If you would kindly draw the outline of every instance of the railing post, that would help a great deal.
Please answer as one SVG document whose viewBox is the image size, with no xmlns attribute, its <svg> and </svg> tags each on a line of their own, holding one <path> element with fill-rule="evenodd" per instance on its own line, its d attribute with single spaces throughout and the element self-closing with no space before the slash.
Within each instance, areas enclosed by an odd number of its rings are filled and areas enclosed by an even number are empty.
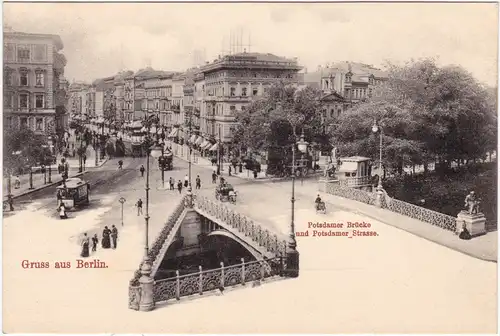
<svg viewBox="0 0 500 336">
<path fill-rule="evenodd" d="M 222 262 L 220 262 L 221 268 L 221 276 L 220 285 L 220 289 L 224 289 L 224 283 L 225 281 L 224 276 L 225 278 L 224 271 L 224 263 Z"/>
<path fill-rule="evenodd" d="M 180 277 L 178 269 L 176 272 L 176 299 L 179 300 L 180 300 Z"/>
<path fill-rule="evenodd" d="M 199 269 L 199 294 L 202 295 L 203 293 L 203 284 L 202 271 L 202 267 L 200 264 Z"/>
<path fill-rule="evenodd" d="M 140 285 L 141 289 L 141 294 L 139 306 L 139 311 L 150 311 L 154 309 L 155 304 L 153 295 L 154 285 L 154 281 L 151 276 L 152 267 L 148 259 L 145 259 L 140 270 L 142 275 L 139 280 Z"/>
<path fill-rule="evenodd" d="M 245 285 L 245 267 L 244 258 L 241 258 L 242 267 L 241 278 L 241 284 L 244 285 Z"/>
</svg>

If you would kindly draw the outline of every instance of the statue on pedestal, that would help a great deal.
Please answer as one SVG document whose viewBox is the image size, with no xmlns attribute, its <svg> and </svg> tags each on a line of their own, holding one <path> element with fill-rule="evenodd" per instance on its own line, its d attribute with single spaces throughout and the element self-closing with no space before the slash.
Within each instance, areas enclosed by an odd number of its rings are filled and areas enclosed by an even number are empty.
<svg viewBox="0 0 500 336">
<path fill-rule="evenodd" d="M 474 191 L 471 191 L 466 197 L 464 201 L 464 206 L 466 210 L 469 214 L 478 214 L 479 212 L 479 207 L 480 201 L 477 196 L 476 196 Z"/>
</svg>

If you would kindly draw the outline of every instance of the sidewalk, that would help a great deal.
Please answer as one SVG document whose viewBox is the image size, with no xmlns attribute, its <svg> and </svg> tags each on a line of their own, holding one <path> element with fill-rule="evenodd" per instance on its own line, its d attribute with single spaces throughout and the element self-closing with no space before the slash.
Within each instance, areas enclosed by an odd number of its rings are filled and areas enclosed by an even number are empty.
<svg viewBox="0 0 500 336">
<path fill-rule="evenodd" d="M 417 236 L 473 257 L 487 261 L 497 262 L 498 256 L 498 240 L 497 231 L 488 233 L 482 236 L 476 237 L 470 240 L 462 240 L 453 232 L 445 230 L 428 223 L 373 206 L 363 203 L 318 191 L 318 187 L 317 183 L 308 183 L 301 186 L 296 186 L 296 196 L 303 197 L 311 200 L 311 205 L 317 194 L 320 194 L 322 198 L 327 204 L 327 211 L 330 204 L 332 207 L 343 208 L 354 213 L 363 215 L 413 234 Z M 289 183 L 273 184 L 276 186 L 289 188 Z"/>
</svg>

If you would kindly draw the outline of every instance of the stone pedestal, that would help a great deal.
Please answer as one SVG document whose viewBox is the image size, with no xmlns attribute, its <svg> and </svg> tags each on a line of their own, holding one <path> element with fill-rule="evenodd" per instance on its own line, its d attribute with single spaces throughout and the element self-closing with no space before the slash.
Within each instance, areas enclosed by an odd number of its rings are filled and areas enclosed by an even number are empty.
<svg viewBox="0 0 500 336">
<path fill-rule="evenodd" d="M 384 194 L 383 189 L 379 188 L 377 188 L 376 191 L 376 197 L 375 204 L 377 207 L 382 208 L 383 206 L 383 200 Z"/>
<path fill-rule="evenodd" d="M 149 260 L 145 260 L 141 268 L 141 273 L 142 275 L 139 280 L 140 285 L 141 289 L 141 295 L 139 305 L 139 311 L 149 311 L 153 310 L 155 306 L 153 294 L 154 280 L 151 276 L 151 272 L 152 270 L 151 265 Z"/>
<path fill-rule="evenodd" d="M 299 252 L 295 249 L 288 248 L 286 258 L 286 263 L 285 276 L 295 278 L 299 276 Z"/>
<path fill-rule="evenodd" d="M 473 237 L 481 235 L 486 234 L 486 229 L 485 222 L 486 224 L 486 219 L 483 213 L 471 214 L 464 210 L 462 210 L 457 216 L 457 221 L 456 234 L 460 234 L 465 223 L 465 226 L 471 235 Z"/>
<path fill-rule="evenodd" d="M 318 182 L 318 189 L 320 192 L 324 192 L 327 193 L 328 191 L 328 185 L 331 184 L 339 184 L 339 180 L 326 177 L 321 177 Z"/>
</svg>

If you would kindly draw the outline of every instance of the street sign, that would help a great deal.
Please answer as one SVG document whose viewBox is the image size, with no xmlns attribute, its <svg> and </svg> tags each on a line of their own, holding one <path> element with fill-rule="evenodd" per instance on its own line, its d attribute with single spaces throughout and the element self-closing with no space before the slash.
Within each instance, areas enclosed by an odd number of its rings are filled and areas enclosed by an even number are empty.
<svg viewBox="0 0 500 336">
<path fill-rule="evenodd" d="M 126 202 L 126 199 L 123 197 L 122 196 L 119 200 L 120 203 L 122 204 Z"/>
</svg>

